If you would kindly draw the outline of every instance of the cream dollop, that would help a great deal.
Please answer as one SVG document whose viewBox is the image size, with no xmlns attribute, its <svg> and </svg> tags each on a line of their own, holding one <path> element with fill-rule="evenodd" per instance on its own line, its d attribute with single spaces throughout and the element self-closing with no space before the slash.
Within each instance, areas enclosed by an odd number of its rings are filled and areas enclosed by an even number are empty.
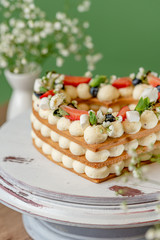
<svg viewBox="0 0 160 240">
<path fill-rule="evenodd" d="M 114 87 L 111 85 L 105 85 L 101 87 L 98 92 L 97 97 L 100 101 L 110 101 L 118 98 L 120 94 L 118 90 Z"/>
<path fill-rule="evenodd" d="M 156 116 L 153 111 L 149 110 L 145 110 L 141 115 L 141 119 L 140 117 L 141 120 L 142 128 L 147 129 L 151 129 L 153 128 L 157 125 L 158 121 L 157 117 Z"/>
<path fill-rule="evenodd" d="M 79 84 L 77 88 L 78 97 L 82 99 L 88 99 L 92 97 L 92 95 L 90 93 L 90 88 L 88 84 L 82 83 L 83 84 Z"/>
<path fill-rule="evenodd" d="M 134 134 L 138 132 L 139 132 L 139 131 L 141 128 L 141 122 L 129 122 L 128 120 L 124 120 L 126 121 L 123 121 L 123 127 L 125 132 L 129 134 Z"/>
<path fill-rule="evenodd" d="M 60 136 L 59 141 L 59 146 L 64 149 L 68 149 L 70 145 L 70 142 L 67 138 Z"/>
<path fill-rule="evenodd" d="M 89 144 L 96 144 L 104 142 L 107 138 L 107 134 L 105 130 L 102 126 L 98 125 L 96 126 L 90 126 L 85 129 L 84 134 L 84 138 L 88 145 Z"/>
<path fill-rule="evenodd" d="M 144 146 L 150 147 L 151 146 L 156 142 L 156 134 L 153 133 L 145 137 L 138 139 L 138 141 L 139 145 Z"/>
<path fill-rule="evenodd" d="M 115 157 L 119 156 L 123 153 L 124 149 L 124 145 L 121 144 L 121 145 L 116 146 L 110 149 L 109 148 L 110 156 L 111 157 Z"/>
<path fill-rule="evenodd" d="M 121 96 L 124 97 L 128 97 L 132 96 L 133 90 L 133 86 L 128 86 L 130 87 L 120 88 L 119 91 Z"/>
<path fill-rule="evenodd" d="M 59 119 L 57 123 L 57 128 L 62 131 L 68 130 L 70 125 L 71 125 L 71 121 L 68 119 L 64 117 L 63 117 Z"/>
<path fill-rule="evenodd" d="M 87 166 L 85 168 L 85 172 L 88 177 L 93 178 L 100 178 L 98 179 L 104 178 L 108 176 L 110 172 L 109 173 L 109 168 L 105 166 L 101 168 L 94 168 Z"/>
<path fill-rule="evenodd" d="M 69 148 L 72 154 L 77 155 L 77 156 L 84 155 L 86 150 L 84 149 L 86 148 L 84 148 L 80 145 L 73 142 L 70 142 L 70 144 Z"/>
<path fill-rule="evenodd" d="M 138 100 L 140 97 L 145 88 L 148 88 L 148 85 L 146 84 L 139 84 L 135 86 L 133 92 L 133 98 Z"/>
<path fill-rule="evenodd" d="M 69 131 L 72 136 L 83 136 L 84 132 L 81 125 L 79 120 L 75 121 L 74 121 L 70 124 L 69 128 Z"/>
<path fill-rule="evenodd" d="M 123 126 L 121 122 L 117 121 L 114 122 L 110 124 L 114 127 L 114 131 L 113 129 L 112 134 L 110 134 L 110 137 L 115 138 L 122 136 L 124 132 Z"/>
<path fill-rule="evenodd" d="M 67 94 L 72 98 L 70 99 L 76 99 L 78 97 L 77 88 L 73 86 L 69 85 L 66 85 L 68 86 L 65 86 L 65 90 Z"/>
<path fill-rule="evenodd" d="M 111 153 L 107 150 L 104 150 L 96 152 L 90 151 L 92 150 L 87 149 L 86 152 L 85 156 L 88 161 L 93 162 L 103 162 L 107 160 L 110 154 Z"/>
</svg>

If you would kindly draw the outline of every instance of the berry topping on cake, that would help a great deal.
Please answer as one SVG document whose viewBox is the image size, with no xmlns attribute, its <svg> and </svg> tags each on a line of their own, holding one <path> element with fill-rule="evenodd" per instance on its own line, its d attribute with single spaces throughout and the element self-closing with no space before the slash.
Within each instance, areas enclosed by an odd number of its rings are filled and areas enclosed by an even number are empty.
<svg viewBox="0 0 160 240">
<path fill-rule="evenodd" d="M 90 83 L 88 82 L 92 79 L 88 77 L 74 76 L 67 76 L 67 74 L 64 78 L 63 84 L 66 85 L 71 85 L 75 87 L 76 87 L 80 84 L 85 83 Z"/>
<path fill-rule="evenodd" d="M 108 122 L 112 122 L 116 121 L 116 119 L 112 114 L 106 114 L 105 117 L 105 122 L 110 121 Z"/>
<path fill-rule="evenodd" d="M 93 97 L 97 97 L 98 92 L 99 88 L 97 87 L 92 87 L 90 88 L 90 92 L 92 96 Z"/>
<path fill-rule="evenodd" d="M 83 114 L 87 114 L 88 116 L 88 112 L 84 110 L 80 110 L 72 108 L 68 106 L 67 106 L 64 105 L 60 107 L 69 115 L 65 115 L 65 117 L 71 120 L 71 121 L 80 120 L 80 116 Z"/>
<path fill-rule="evenodd" d="M 116 87 L 117 89 L 122 88 L 128 87 L 132 85 L 132 82 L 130 77 L 121 77 L 123 78 L 119 78 L 112 83 L 112 86 Z"/>
<path fill-rule="evenodd" d="M 131 111 L 130 110 L 128 106 L 123 106 L 125 107 L 122 107 L 117 115 L 118 116 L 122 116 L 123 121 L 127 118 L 126 113 L 127 111 Z"/>
<path fill-rule="evenodd" d="M 159 78 L 155 76 L 154 76 L 150 73 L 149 75 L 148 73 L 147 80 L 148 78 L 148 83 L 154 87 L 158 87 L 156 86 L 160 85 L 160 78 Z"/>
<path fill-rule="evenodd" d="M 132 80 L 132 84 L 135 86 L 142 83 L 142 80 L 137 78 L 135 78 Z"/>
<path fill-rule="evenodd" d="M 43 97 L 54 96 L 55 95 L 54 90 L 50 90 L 48 91 L 42 95 L 41 94 L 40 99 L 45 98 Z"/>
</svg>

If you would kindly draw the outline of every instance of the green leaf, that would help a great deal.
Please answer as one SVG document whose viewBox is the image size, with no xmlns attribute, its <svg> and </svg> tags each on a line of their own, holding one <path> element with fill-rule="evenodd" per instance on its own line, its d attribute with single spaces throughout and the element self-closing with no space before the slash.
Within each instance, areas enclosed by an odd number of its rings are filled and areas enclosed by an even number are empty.
<svg viewBox="0 0 160 240">
<path fill-rule="evenodd" d="M 40 88 L 40 92 L 43 93 L 47 92 L 48 91 L 45 87 L 41 86 Z"/>
<path fill-rule="evenodd" d="M 95 125 L 97 123 L 97 119 L 95 113 L 92 111 L 90 111 L 89 114 L 89 121 L 91 125 Z"/>
<path fill-rule="evenodd" d="M 61 108 L 56 109 L 53 113 L 53 115 L 60 117 L 62 117 L 70 114 L 68 114 L 68 113 Z"/>
<path fill-rule="evenodd" d="M 91 80 L 89 84 L 91 88 L 92 87 L 99 87 L 101 83 L 104 83 L 106 81 L 107 77 L 102 75 L 103 76 L 98 76 L 100 75 L 97 76 Z"/>
<path fill-rule="evenodd" d="M 160 154 L 156 154 L 158 155 L 153 155 L 150 160 L 153 162 L 155 162 L 160 163 Z"/>
<path fill-rule="evenodd" d="M 142 97 L 141 97 L 135 109 L 136 112 L 137 110 L 140 114 L 144 113 L 142 112 L 150 108 L 152 104 L 151 102 L 150 104 L 150 99 L 147 97 L 143 99 Z"/>
</svg>

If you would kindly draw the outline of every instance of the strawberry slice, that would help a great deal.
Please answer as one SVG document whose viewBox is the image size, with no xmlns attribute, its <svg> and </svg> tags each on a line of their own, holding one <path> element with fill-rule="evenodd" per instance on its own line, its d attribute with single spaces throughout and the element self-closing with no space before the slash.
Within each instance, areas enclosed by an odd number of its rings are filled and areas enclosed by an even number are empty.
<svg viewBox="0 0 160 240">
<path fill-rule="evenodd" d="M 66 85 L 71 85 L 75 87 L 76 87 L 80 84 L 85 83 L 90 83 L 88 82 L 92 79 L 88 77 L 74 76 L 68 76 L 66 75 L 63 82 L 65 86 Z"/>
<path fill-rule="evenodd" d="M 87 114 L 88 116 L 88 112 L 84 110 L 80 110 L 73 108 L 72 108 L 68 106 L 63 106 L 65 105 L 61 106 L 62 109 L 70 115 L 66 115 L 64 116 L 72 121 L 79 120 L 80 120 L 80 116 L 83 114 Z"/>
<path fill-rule="evenodd" d="M 54 96 L 55 95 L 54 90 L 50 90 L 48 91 L 42 95 L 41 94 L 40 99 L 45 98 L 43 97 L 48 97 L 49 95 Z"/>
<path fill-rule="evenodd" d="M 126 116 L 126 112 L 131 110 L 129 108 L 128 106 L 123 106 L 125 107 L 122 107 L 117 115 L 118 116 L 122 116 L 123 122 L 127 117 Z"/>
<path fill-rule="evenodd" d="M 121 77 L 123 78 L 119 78 L 112 83 L 112 86 L 116 87 L 117 89 L 122 88 L 128 87 L 128 86 L 132 85 L 132 82 L 130 77 Z"/>
<path fill-rule="evenodd" d="M 148 83 L 154 87 L 158 87 L 156 86 L 160 85 L 160 78 L 153 76 L 152 74 L 148 74 L 147 79 L 148 79 Z"/>
</svg>

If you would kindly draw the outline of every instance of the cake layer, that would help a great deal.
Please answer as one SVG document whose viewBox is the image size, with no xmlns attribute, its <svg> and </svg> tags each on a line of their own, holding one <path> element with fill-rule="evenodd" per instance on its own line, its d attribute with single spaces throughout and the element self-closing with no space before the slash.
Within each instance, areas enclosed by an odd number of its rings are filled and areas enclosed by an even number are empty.
<svg viewBox="0 0 160 240">
<path fill-rule="evenodd" d="M 138 132 L 135 134 L 128 134 L 124 133 L 121 137 L 117 138 L 106 138 L 108 139 L 104 142 L 99 144 L 87 144 L 84 139 L 83 137 L 79 137 L 73 136 L 70 134 L 68 130 L 62 131 L 58 129 L 56 125 L 53 125 L 49 124 L 47 119 L 44 119 L 40 117 L 38 112 L 34 110 L 34 107 L 32 110 L 34 115 L 38 120 L 39 122 L 43 124 L 49 128 L 53 131 L 66 138 L 73 142 L 74 142 L 80 145 L 85 148 L 90 149 L 90 150 L 95 152 L 100 150 L 109 149 L 122 144 L 125 144 L 135 139 L 139 139 L 153 133 L 160 131 L 160 123 L 157 124 L 156 127 L 155 127 L 151 129 L 142 129 Z"/>
<path fill-rule="evenodd" d="M 47 158 L 58 165 L 82 177 L 95 183 L 100 183 L 110 179 L 114 178 L 127 171 L 128 171 L 128 167 L 125 166 L 129 166 L 129 162 L 128 160 L 120 162 L 122 163 L 120 164 L 115 164 L 115 167 L 111 166 L 107 167 L 103 167 L 99 169 L 96 169 L 80 163 L 76 160 L 67 157 L 61 153 L 58 156 L 58 160 L 55 155 L 55 151 L 59 152 L 55 149 L 47 146 L 47 144 L 40 140 L 39 139 L 36 135 L 32 134 L 33 140 L 33 144 L 37 150 Z M 149 160 L 145 161 L 145 160 L 140 164 L 143 165 L 151 163 Z"/>
<path fill-rule="evenodd" d="M 72 154 L 69 149 L 60 148 L 59 143 L 53 141 L 50 137 L 46 137 L 42 136 L 41 132 L 37 130 L 35 130 L 32 124 L 32 128 L 37 137 L 41 140 L 46 143 L 51 147 L 54 148 L 69 157 L 75 159 L 80 162 L 88 166 L 95 168 L 102 168 L 102 167 L 111 165 L 125 160 L 131 157 L 129 155 L 125 150 L 120 156 L 116 157 L 108 157 L 108 159 L 106 161 L 102 162 L 90 162 L 86 159 L 85 155 L 79 156 Z M 149 151 L 148 148 L 148 147 L 139 146 L 136 150 L 136 153 L 139 154 Z M 157 148 L 160 147 L 160 142 L 158 141 L 154 144 L 153 148 Z"/>
</svg>

